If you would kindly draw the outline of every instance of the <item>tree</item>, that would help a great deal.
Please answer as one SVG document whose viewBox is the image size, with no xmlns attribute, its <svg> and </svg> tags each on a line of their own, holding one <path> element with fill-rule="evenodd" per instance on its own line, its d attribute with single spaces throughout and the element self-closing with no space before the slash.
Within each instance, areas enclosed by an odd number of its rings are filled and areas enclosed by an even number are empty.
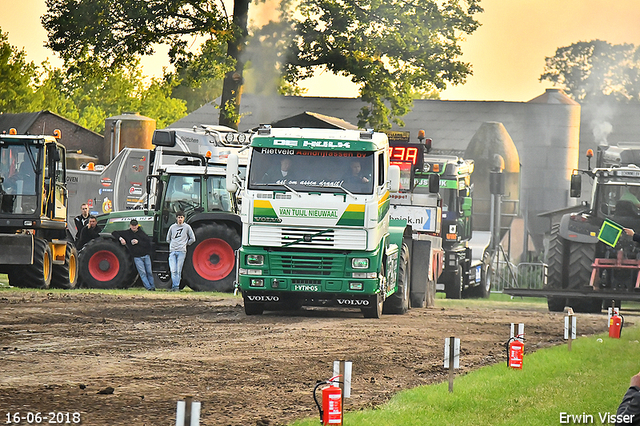
<svg viewBox="0 0 640 426">
<path fill-rule="evenodd" d="M 561 86 L 567 94 L 577 101 L 583 102 L 602 97 L 612 97 L 621 101 L 640 102 L 640 49 L 630 44 L 613 45 L 605 41 L 597 40 L 587 42 L 579 42 L 557 49 L 554 57 L 546 57 L 544 73 L 540 77 L 540 81 L 546 80 Z"/>
<path fill-rule="evenodd" d="M 472 15 L 483 11 L 476 0 L 281 0 L 282 18 L 276 31 L 258 33 L 254 40 L 272 44 L 281 57 L 277 65 L 284 75 L 284 92 L 296 93 L 295 85 L 301 80 L 311 76 L 315 67 L 322 66 L 336 74 L 348 76 L 361 87 L 360 94 L 368 106 L 360 112 L 360 124 L 383 129 L 391 126 L 391 120 L 400 123 L 399 117 L 408 112 L 415 94 L 444 89 L 448 83 L 461 84 L 471 72 L 470 65 L 457 59 L 461 52 L 459 43 L 463 34 L 471 34 L 479 25 Z M 244 64 L 249 58 L 243 55 L 246 45 L 249 0 L 234 0 L 233 16 L 229 18 L 222 0 L 47 0 L 48 11 L 41 20 L 49 35 L 48 47 L 61 54 L 63 59 L 80 63 L 92 60 L 106 68 L 127 64 L 140 55 L 152 54 L 155 42 L 170 45 L 170 61 L 177 67 L 178 75 L 187 74 L 191 85 L 197 86 L 212 78 L 224 78 L 221 109 L 219 122 L 237 128 Z M 206 40 L 199 55 L 190 51 L 185 36 L 203 36 Z"/>
<path fill-rule="evenodd" d="M 26 58 L 26 54 L 24 50 L 19 50 L 9 43 L 7 34 L 0 29 L 0 112 L 5 113 L 12 113 L 31 112 L 36 110 L 34 91 L 33 85 L 37 79 L 37 66 L 32 62 L 27 62 Z"/>
<path fill-rule="evenodd" d="M 188 70 L 192 82 L 197 84 L 205 79 L 222 78 L 227 74 L 233 75 L 243 36 L 246 32 L 246 18 L 244 29 L 237 26 L 243 23 L 236 18 L 230 19 L 222 1 L 210 0 L 47 0 L 47 11 L 41 20 L 49 36 L 47 46 L 60 54 L 66 63 L 74 63 L 84 66 L 89 63 L 98 64 L 101 68 L 115 70 L 124 65 L 129 65 L 140 56 L 154 53 L 153 44 L 166 44 L 170 46 L 170 61 L 180 70 Z M 206 40 L 199 56 L 192 53 L 184 36 L 204 36 Z M 223 109 L 221 113 L 221 122 L 231 116 Z M 240 4 L 245 3 L 248 10 L 249 0 L 234 0 Z M 229 79 L 234 85 L 241 81 L 241 73 L 239 79 Z"/>
<path fill-rule="evenodd" d="M 367 125 L 379 129 L 391 128 L 391 121 L 402 125 L 400 118 L 409 111 L 415 92 L 425 93 L 446 88 L 447 83 L 455 84 L 462 83 L 471 72 L 470 65 L 456 59 L 462 53 L 459 43 L 462 34 L 471 34 L 479 25 L 472 15 L 483 11 L 476 0 L 459 1 L 455 0 L 434 1 L 430 0 L 303 0 L 298 3 L 293 1 L 285 11 L 284 19 L 292 25 L 293 35 L 285 68 L 287 80 L 294 83 L 311 75 L 314 67 L 322 66 L 336 74 L 348 76 L 359 85 L 362 100 L 368 104 L 359 114 L 359 127 Z"/>
</svg>

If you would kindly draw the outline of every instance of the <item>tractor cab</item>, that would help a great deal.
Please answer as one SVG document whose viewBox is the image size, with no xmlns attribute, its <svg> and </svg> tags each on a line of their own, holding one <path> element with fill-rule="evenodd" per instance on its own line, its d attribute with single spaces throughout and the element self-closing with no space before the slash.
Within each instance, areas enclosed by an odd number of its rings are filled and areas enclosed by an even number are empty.
<svg viewBox="0 0 640 426">
<path fill-rule="evenodd" d="M 11 227 L 24 228 L 25 219 L 31 218 L 37 221 L 45 228 L 52 228 L 65 227 L 67 203 L 65 164 L 65 148 L 57 142 L 58 132 L 55 137 L 47 136 L 17 135 L 12 129 L 11 133 L 0 135 L 0 217 L 9 221 L 2 221 Z M 16 223 L 12 223 L 11 218 L 16 218 Z"/>
</svg>

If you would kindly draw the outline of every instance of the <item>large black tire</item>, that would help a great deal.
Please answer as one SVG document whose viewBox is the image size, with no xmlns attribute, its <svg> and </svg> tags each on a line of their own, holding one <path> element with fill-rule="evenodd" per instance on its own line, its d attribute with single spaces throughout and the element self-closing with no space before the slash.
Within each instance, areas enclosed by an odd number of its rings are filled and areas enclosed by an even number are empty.
<svg viewBox="0 0 640 426">
<path fill-rule="evenodd" d="M 469 293 L 470 297 L 479 298 L 487 298 L 490 296 L 492 281 L 493 273 L 491 263 L 491 256 L 487 253 L 485 253 L 481 267 L 481 274 L 480 283 L 476 286 L 470 289 Z"/>
<path fill-rule="evenodd" d="M 34 243 L 33 264 L 14 268 L 8 275 L 10 285 L 16 287 L 25 287 L 45 289 L 50 287 L 52 276 L 52 253 L 48 243 L 40 238 L 35 238 Z"/>
<path fill-rule="evenodd" d="M 551 230 L 549 248 L 547 262 L 548 267 L 547 272 L 547 287 L 551 289 L 563 289 L 563 283 L 564 248 L 564 239 L 559 236 L 559 223 L 553 223 Z M 547 297 L 548 307 L 550 312 L 562 312 L 567 302 L 566 298 L 560 297 Z"/>
<path fill-rule="evenodd" d="M 409 274 L 410 266 L 409 251 L 407 245 L 403 244 L 400 257 L 399 270 L 397 280 L 397 291 L 388 297 L 383 306 L 383 313 L 388 314 L 405 314 L 409 309 L 410 295 L 410 279 Z"/>
<path fill-rule="evenodd" d="M 592 264 L 595 257 L 595 244 L 572 243 L 568 243 L 568 289 L 581 289 L 589 285 L 592 269 Z M 578 298 L 574 299 L 570 298 L 567 301 L 567 305 L 571 306 L 575 312 L 590 313 L 597 313 L 601 312 L 602 306 L 602 300 L 595 298 Z"/>
<path fill-rule="evenodd" d="M 383 310 L 383 306 L 384 302 L 381 294 L 379 294 L 373 299 L 374 301 L 373 306 L 367 307 L 361 307 L 361 311 L 365 319 L 366 318 L 371 318 L 378 319 L 382 316 Z"/>
<path fill-rule="evenodd" d="M 197 240 L 188 250 L 183 269 L 183 278 L 191 289 L 195 291 L 206 291 L 229 292 L 233 291 L 236 267 L 235 262 L 235 251 L 241 246 L 241 237 L 236 230 L 224 224 L 215 223 L 197 227 L 194 231 Z"/>
<path fill-rule="evenodd" d="M 254 302 L 247 301 L 245 297 L 244 302 L 244 307 L 245 313 L 247 316 L 258 315 L 262 315 L 264 310 L 264 303 Z"/>
<path fill-rule="evenodd" d="M 447 299 L 461 299 L 463 291 L 464 283 L 464 275 L 462 265 L 458 265 L 457 269 L 455 274 L 453 274 L 452 279 L 445 284 L 445 293 Z"/>
<path fill-rule="evenodd" d="M 133 264 L 133 261 L 129 253 L 124 247 L 114 240 L 103 238 L 97 238 L 86 244 L 79 253 L 78 260 L 79 267 L 78 269 L 79 277 L 85 287 L 92 288 L 106 289 L 125 288 L 131 287 L 137 278 L 137 271 Z"/>
<path fill-rule="evenodd" d="M 380 288 L 380 293 L 379 293 L 370 299 L 374 303 L 370 306 L 361 308 L 361 312 L 365 318 L 370 318 L 379 319 L 382 315 L 383 311 L 384 297 L 382 293 L 382 289 L 386 287 L 382 281 L 379 286 Z M 379 276 L 379 280 L 384 281 L 387 279 L 386 274 L 385 261 L 384 259 L 378 272 Z"/>
<path fill-rule="evenodd" d="M 53 265 L 51 286 L 53 287 L 65 289 L 75 289 L 78 281 L 78 253 L 73 243 L 68 242 L 66 248 L 64 265 Z"/>
</svg>

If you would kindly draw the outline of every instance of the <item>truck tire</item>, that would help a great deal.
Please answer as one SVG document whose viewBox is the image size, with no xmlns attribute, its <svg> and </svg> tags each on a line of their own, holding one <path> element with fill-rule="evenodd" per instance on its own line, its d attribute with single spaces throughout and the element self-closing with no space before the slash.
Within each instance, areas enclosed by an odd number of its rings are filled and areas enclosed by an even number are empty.
<svg viewBox="0 0 640 426">
<path fill-rule="evenodd" d="M 10 285 L 16 287 L 28 287 L 33 288 L 46 289 L 50 287 L 52 276 L 52 253 L 49 244 L 44 240 L 39 238 L 35 238 L 34 243 L 33 264 L 18 268 L 13 268 L 8 277 Z"/>
<path fill-rule="evenodd" d="M 254 302 L 250 302 L 245 299 L 244 300 L 244 307 L 245 313 L 247 316 L 258 315 L 262 315 L 264 310 L 264 303 Z"/>
<path fill-rule="evenodd" d="M 547 271 L 547 287 L 550 289 L 562 289 L 564 256 L 564 239 L 559 234 L 560 223 L 554 223 L 551 228 L 550 241 L 549 246 L 547 263 L 548 267 Z M 567 302 L 566 298 L 560 297 L 547 297 L 548 308 L 550 312 L 562 312 Z"/>
<path fill-rule="evenodd" d="M 237 231 L 224 224 L 215 223 L 201 226 L 195 229 L 196 243 L 188 250 L 183 270 L 183 276 L 191 290 L 198 291 L 232 292 L 234 288 L 235 272 L 236 268 L 235 261 L 235 251 L 241 246 L 241 238 Z"/>
<path fill-rule="evenodd" d="M 84 286 L 90 288 L 108 289 L 123 288 L 127 288 L 134 284 L 137 277 L 137 271 L 135 268 L 131 257 L 127 250 L 114 240 L 103 238 L 98 238 L 91 241 L 84 246 L 80 252 L 78 260 L 79 266 L 79 276 Z"/>
<path fill-rule="evenodd" d="M 492 275 L 491 258 L 489 254 L 485 253 L 481 267 L 481 274 L 480 283 L 476 286 L 470 289 L 469 290 L 470 296 L 476 298 L 487 298 L 490 296 L 492 280 Z"/>
<path fill-rule="evenodd" d="M 383 306 L 383 313 L 388 314 L 405 314 L 409 309 L 410 295 L 410 286 L 409 271 L 410 266 L 409 251 L 407 245 L 403 243 L 400 259 L 399 270 L 397 280 L 397 291 L 388 297 Z"/>
<path fill-rule="evenodd" d="M 445 291 L 447 299 L 461 299 L 463 291 L 464 283 L 464 275 L 462 265 L 458 265 L 456 272 L 453 276 L 451 281 L 448 281 L 445 285 Z"/>
<path fill-rule="evenodd" d="M 382 294 L 378 294 L 373 298 L 374 302 L 373 306 L 367 307 L 361 307 L 361 311 L 365 319 L 366 318 L 371 318 L 378 319 L 382 316 L 383 310 L 383 306 L 384 302 L 383 299 Z"/>
<path fill-rule="evenodd" d="M 64 265 L 53 265 L 51 286 L 64 289 L 75 289 L 78 281 L 78 266 L 77 257 L 78 255 L 77 250 L 71 242 L 67 242 Z"/>
</svg>

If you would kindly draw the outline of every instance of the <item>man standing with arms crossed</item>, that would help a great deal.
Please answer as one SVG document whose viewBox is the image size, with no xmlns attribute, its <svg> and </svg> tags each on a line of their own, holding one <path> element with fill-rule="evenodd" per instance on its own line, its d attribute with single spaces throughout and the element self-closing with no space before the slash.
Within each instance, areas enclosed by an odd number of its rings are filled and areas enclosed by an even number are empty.
<svg viewBox="0 0 640 426">
<path fill-rule="evenodd" d="M 127 247 L 132 256 L 137 270 L 145 288 L 150 291 L 155 291 L 155 286 L 150 255 L 151 251 L 151 238 L 141 229 L 137 219 L 131 219 L 129 230 L 121 231 L 114 231 L 112 234 L 117 237 L 121 244 Z"/>
<path fill-rule="evenodd" d="M 176 212 L 176 223 L 171 226 L 167 234 L 166 241 L 170 244 L 169 265 L 172 281 L 172 287 L 170 291 L 180 291 L 179 285 L 180 283 L 182 270 L 187 251 L 187 247 L 196 241 L 194 233 L 190 225 L 184 223 L 185 216 L 183 211 Z"/>
</svg>

